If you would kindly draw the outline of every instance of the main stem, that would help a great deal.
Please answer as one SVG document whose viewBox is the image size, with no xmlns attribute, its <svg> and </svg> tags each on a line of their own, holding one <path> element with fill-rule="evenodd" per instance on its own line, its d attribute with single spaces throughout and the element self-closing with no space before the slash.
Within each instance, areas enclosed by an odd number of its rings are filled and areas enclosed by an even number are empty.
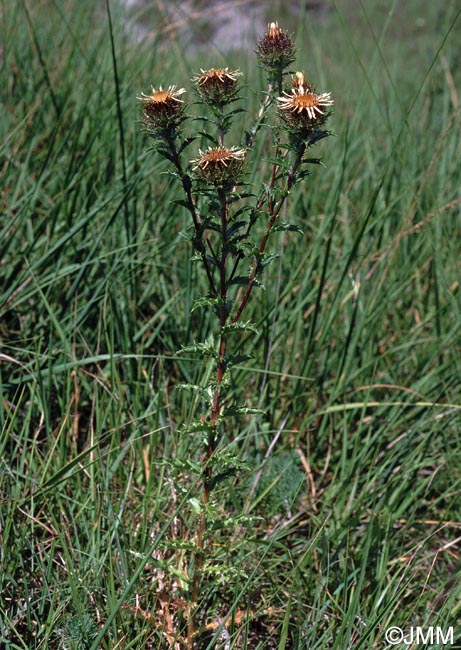
<svg viewBox="0 0 461 650">
<path fill-rule="evenodd" d="M 227 337 L 225 331 L 228 316 L 226 267 L 228 248 L 228 203 L 225 189 L 221 188 L 218 193 L 221 215 L 221 245 L 220 268 L 219 297 L 219 313 L 220 335 L 216 371 L 215 386 L 212 401 L 212 405 L 207 444 L 203 459 L 204 468 L 202 497 L 203 501 L 203 509 L 199 516 L 197 532 L 197 550 L 195 556 L 195 563 L 192 584 L 190 605 L 191 609 L 188 622 L 187 641 L 188 650 L 193 650 L 196 625 L 197 611 L 205 552 L 205 538 L 207 522 L 206 508 L 209 503 L 213 485 L 213 457 L 218 436 L 219 417 L 221 408 L 222 384 L 226 368 L 226 357 Z"/>
</svg>

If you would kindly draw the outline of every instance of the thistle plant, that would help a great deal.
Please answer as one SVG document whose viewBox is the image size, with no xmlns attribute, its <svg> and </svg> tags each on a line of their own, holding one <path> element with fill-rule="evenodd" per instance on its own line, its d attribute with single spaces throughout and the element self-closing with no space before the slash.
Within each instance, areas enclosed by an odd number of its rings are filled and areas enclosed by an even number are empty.
<svg viewBox="0 0 461 650">
<path fill-rule="evenodd" d="M 308 150 L 330 133 L 324 128 L 333 103 L 330 93 L 318 93 L 302 72 L 288 71 L 295 59 L 295 48 L 291 37 L 273 22 L 256 46 L 257 60 L 267 73 L 268 88 L 255 119 L 245 132 L 245 143 L 228 142 L 233 122 L 246 113 L 234 103 L 240 99 L 242 73 L 224 68 L 203 69 L 192 79 L 196 99 L 201 106 L 201 118 L 193 117 L 184 98 L 186 90 L 171 84 L 166 90 L 160 86 L 141 96 L 143 122 L 147 132 L 153 139 L 157 152 L 167 160 L 183 194 L 178 202 L 191 215 L 190 244 L 207 277 L 208 294 L 199 297 L 194 308 L 211 309 L 216 317 L 214 335 L 209 340 L 184 349 L 212 358 L 214 366 L 212 380 L 202 386 L 187 386 L 201 395 L 205 410 L 186 430 L 202 436 L 203 448 L 196 471 L 199 491 L 191 500 L 195 513 L 194 546 L 188 569 L 185 646 L 191 650 L 198 643 L 199 594 L 206 576 L 212 574 L 207 559 L 209 530 L 217 515 L 213 503 L 213 492 L 219 479 L 227 470 L 241 466 L 241 459 L 229 456 L 219 446 L 231 418 L 253 413 L 251 408 L 232 401 L 226 393 L 233 367 L 247 358 L 242 352 L 242 335 L 255 330 L 254 324 L 244 319 L 246 308 L 267 266 L 277 257 L 268 248 L 272 235 L 279 230 L 300 230 L 298 226 L 281 221 L 281 214 L 294 185 L 304 180 L 308 174 L 310 165 L 319 163 L 319 159 L 307 157 Z M 261 187 L 254 187 L 249 180 L 248 169 L 263 164 L 267 166 L 267 178 Z M 267 157 L 265 162 L 252 159 L 256 138 L 263 138 Z M 206 131 L 191 136 L 193 120 L 204 121 Z M 195 155 L 187 154 L 200 137 L 208 140 L 209 146 L 195 149 Z M 233 522 L 241 522 L 243 518 L 236 515 Z"/>
</svg>

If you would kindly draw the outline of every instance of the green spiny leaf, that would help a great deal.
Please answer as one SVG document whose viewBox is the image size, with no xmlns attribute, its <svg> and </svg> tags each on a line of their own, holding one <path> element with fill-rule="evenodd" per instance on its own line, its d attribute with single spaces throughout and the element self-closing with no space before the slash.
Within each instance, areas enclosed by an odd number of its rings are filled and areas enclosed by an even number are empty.
<svg viewBox="0 0 461 650">
<path fill-rule="evenodd" d="M 238 321 L 240 322 L 226 324 L 222 329 L 223 333 L 227 334 L 235 332 L 240 332 L 244 331 L 245 332 L 250 331 L 259 336 L 259 332 L 255 325 L 250 321 Z"/>
<path fill-rule="evenodd" d="M 279 223 L 273 227 L 271 232 L 284 231 L 290 231 L 297 232 L 301 234 L 304 234 L 304 232 L 301 228 L 296 225 L 287 223 Z"/>
</svg>

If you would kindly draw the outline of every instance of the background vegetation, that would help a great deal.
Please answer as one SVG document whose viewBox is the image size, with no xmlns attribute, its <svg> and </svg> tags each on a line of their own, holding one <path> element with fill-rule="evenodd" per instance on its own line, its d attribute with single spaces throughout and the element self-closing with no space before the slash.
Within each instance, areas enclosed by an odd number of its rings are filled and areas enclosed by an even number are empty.
<svg viewBox="0 0 461 650">
<path fill-rule="evenodd" d="M 306 234 L 282 233 L 271 244 L 280 255 L 248 312 L 260 332 L 248 342 L 254 359 L 239 369 L 230 391 L 265 413 L 234 423 L 224 443 L 248 464 L 237 476 L 227 477 L 216 490 L 223 516 L 211 551 L 217 579 L 202 589 L 208 625 L 200 638 L 200 648 L 384 648 L 387 626 L 456 626 L 460 619 L 461 461 L 460 132 L 460 11 L 457 1 L 362 2 L 327 2 L 322 17 L 295 3 L 288 12 L 273 2 L 271 16 L 295 32 L 306 76 L 335 97 L 335 113 L 329 125 L 337 135 L 317 147 L 325 162 L 290 198 L 290 220 L 302 227 Z M 216 64 L 242 68 L 247 86 L 242 107 L 255 112 L 266 83 L 251 51 L 224 53 L 213 40 L 184 56 L 179 39 L 163 40 L 157 25 L 150 42 L 136 42 L 124 11 L 91 1 L 2 2 L 0 36 L 0 208 L 0 337 L 0 646 L 6 649 L 175 648 L 186 591 L 188 546 L 193 515 L 188 504 L 194 492 L 183 460 L 198 461 L 201 440 L 180 432 L 200 411 L 200 401 L 174 386 L 203 381 L 206 365 L 176 353 L 181 346 L 207 338 L 213 319 L 189 308 L 207 287 L 183 234 L 189 224 L 184 209 L 173 203 L 179 188 L 143 136 L 136 96 L 154 84 L 189 86 L 193 73 Z M 228 532 L 226 518 L 241 511 L 256 517 L 251 526 Z M 257 183 L 267 169 L 263 151 L 248 180 Z"/>
</svg>

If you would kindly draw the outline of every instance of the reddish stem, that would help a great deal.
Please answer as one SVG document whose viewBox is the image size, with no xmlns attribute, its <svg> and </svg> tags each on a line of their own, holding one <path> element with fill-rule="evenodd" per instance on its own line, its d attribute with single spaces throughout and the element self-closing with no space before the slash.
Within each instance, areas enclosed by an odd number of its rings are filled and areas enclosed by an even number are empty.
<svg viewBox="0 0 461 650">
<path fill-rule="evenodd" d="M 212 489 L 213 473 L 212 458 L 215 450 L 218 434 L 218 423 L 221 405 L 221 389 L 226 367 L 225 358 L 226 354 L 227 338 L 224 331 L 228 316 L 227 305 L 227 283 L 226 272 L 228 249 L 228 204 L 225 190 L 220 190 L 219 195 L 221 206 L 221 246 L 220 269 L 220 289 L 219 293 L 220 301 L 219 319 L 220 325 L 220 339 L 216 372 L 216 385 L 212 401 L 212 407 L 207 446 L 203 459 L 204 468 L 203 485 L 203 509 L 200 515 L 197 530 L 197 550 L 195 556 L 195 563 L 192 581 L 190 603 L 190 610 L 188 619 L 187 642 L 188 650 L 193 650 L 196 627 L 197 606 L 199 599 L 203 565 L 205 557 L 205 537 L 207 522 L 206 508 L 209 503 Z"/>
<path fill-rule="evenodd" d="M 266 231 L 259 247 L 259 253 L 263 254 L 265 250 L 269 236 L 276 220 L 292 186 L 296 179 L 296 175 L 301 163 L 305 148 L 304 144 L 298 152 L 296 159 L 291 169 L 287 179 L 285 194 L 280 198 L 279 202 L 274 204 L 272 196 L 269 199 L 269 220 Z M 246 289 L 236 313 L 232 320 L 232 324 L 238 322 L 248 301 L 258 273 L 258 265 L 256 260 L 255 264 L 249 279 Z M 275 180 L 278 170 L 278 166 L 274 164 L 272 173 L 271 184 L 271 190 L 275 185 Z"/>
</svg>

